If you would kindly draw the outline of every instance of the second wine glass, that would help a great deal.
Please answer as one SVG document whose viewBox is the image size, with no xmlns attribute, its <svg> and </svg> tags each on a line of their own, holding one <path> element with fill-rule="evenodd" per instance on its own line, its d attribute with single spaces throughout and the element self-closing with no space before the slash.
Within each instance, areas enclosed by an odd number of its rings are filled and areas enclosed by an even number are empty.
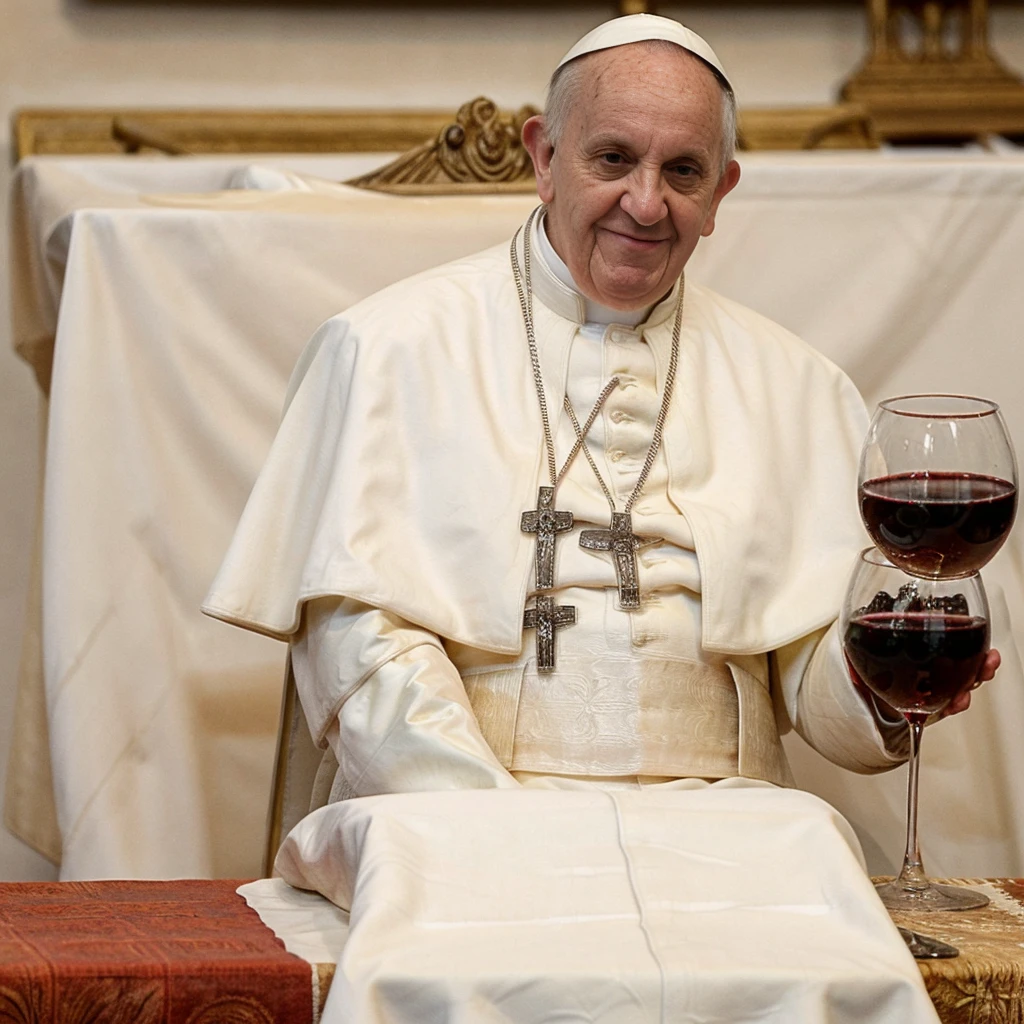
<svg viewBox="0 0 1024 1024">
<path fill-rule="evenodd" d="M 1017 503 L 1017 469 L 1012 445 L 998 405 L 988 400 L 959 395 L 921 394 L 887 399 L 879 404 L 863 447 L 859 475 L 860 510 L 871 538 L 893 563 L 914 576 L 947 579 L 965 577 L 983 567 L 1001 547 L 1014 520 Z"/>
<path fill-rule="evenodd" d="M 896 880 L 876 887 L 885 906 L 891 909 L 952 910 L 979 908 L 990 902 L 982 893 L 960 887 L 934 885 L 927 877 L 921 860 L 917 827 L 920 746 L 926 718 L 942 710 L 976 681 L 990 645 L 989 612 L 982 580 L 977 574 L 958 580 L 930 580 L 911 577 L 888 562 L 880 552 L 871 547 L 861 553 L 851 578 L 839 621 L 845 654 L 860 681 L 878 698 L 905 718 L 910 729 L 910 749 L 906 848 L 902 870 Z"/>
</svg>

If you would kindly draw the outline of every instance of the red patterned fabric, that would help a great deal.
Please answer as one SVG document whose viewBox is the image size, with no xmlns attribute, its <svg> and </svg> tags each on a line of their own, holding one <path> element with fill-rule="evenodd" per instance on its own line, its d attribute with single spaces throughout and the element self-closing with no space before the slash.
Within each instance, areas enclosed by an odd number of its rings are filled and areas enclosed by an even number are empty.
<svg viewBox="0 0 1024 1024">
<path fill-rule="evenodd" d="M 1000 879 L 996 880 L 992 880 L 995 885 L 1016 901 L 1024 908 L 1024 879 Z"/>
<path fill-rule="evenodd" d="M 113 881 L 50 883 L 0 883 L 0 1024 L 310 1024 L 312 1017 L 311 965 L 289 953 L 236 892 L 239 881 Z"/>
</svg>

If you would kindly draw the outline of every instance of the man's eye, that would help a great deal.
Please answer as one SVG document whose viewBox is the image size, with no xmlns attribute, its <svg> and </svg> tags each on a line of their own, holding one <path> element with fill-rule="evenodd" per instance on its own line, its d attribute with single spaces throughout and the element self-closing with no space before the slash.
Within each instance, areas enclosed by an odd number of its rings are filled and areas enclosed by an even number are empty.
<svg viewBox="0 0 1024 1024">
<path fill-rule="evenodd" d="M 669 169 L 673 174 L 680 177 L 686 177 L 695 175 L 697 172 L 693 166 L 689 165 L 676 165 Z"/>
<path fill-rule="evenodd" d="M 600 159 L 607 164 L 615 166 L 622 164 L 625 161 L 621 154 L 617 153 L 607 153 L 602 155 Z"/>
</svg>

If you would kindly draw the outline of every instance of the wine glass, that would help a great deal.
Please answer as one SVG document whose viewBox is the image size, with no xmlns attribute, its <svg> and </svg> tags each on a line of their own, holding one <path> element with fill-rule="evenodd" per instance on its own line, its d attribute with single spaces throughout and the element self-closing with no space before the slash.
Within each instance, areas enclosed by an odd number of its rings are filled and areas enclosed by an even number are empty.
<svg viewBox="0 0 1024 1024">
<path fill-rule="evenodd" d="M 899 877 L 876 887 L 884 905 L 889 909 L 960 910 L 986 906 L 988 898 L 972 889 L 930 883 L 924 870 L 919 849 L 917 824 L 920 745 L 926 718 L 941 710 L 975 682 L 990 646 L 989 610 L 981 578 L 977 573 L 954 580 L 913 578 L 889 562 L 875 547 L 861 552 L 851 577 L 839 622 L 845 655 L 860 680 L 875 696 L 905 717 L 910 729 L 910 749 L 906 852 Z"/>
<path fill-rule="evenodd" d="M 879 404 L 863 447 L 858 480 L 861 516 L 873 541 L 893 563 L 914 576 L 949 579 L 967 577 L 985 565 L 1000 548 L 1014 520 L 1017 503 L 1017 470 L 1012 444 L 998 405 L 988 400 L 960 395 L 922 394 L 890 398 Z"/>
</svg>

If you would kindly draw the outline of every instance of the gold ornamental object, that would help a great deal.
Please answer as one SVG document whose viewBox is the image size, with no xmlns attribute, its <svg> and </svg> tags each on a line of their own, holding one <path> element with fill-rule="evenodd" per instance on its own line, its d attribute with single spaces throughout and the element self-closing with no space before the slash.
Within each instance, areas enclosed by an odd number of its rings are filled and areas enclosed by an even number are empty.
<svg viewBox="0 0 1024 1024">
<path fill-rule="evenodd" d="M 349 185 L 398 194 L 440 194 L 478 191 L 489 193 L 505 191 L 532 192 L 535 188 L 532 162 L 521 140 L 522 124 L 538 111 L 533 106 L 525 106 L 515 113 L 502 112 L 493 101 L 483 96 L 461 105 L 453 122 L 446 124 L 434 138 L 415 147 L 384 167 L 348 181 Z"/>
<path fill-rule="evenodd" d="M 863 105 L 880 137 L 897 140 L 930 139 L 947 142 L 982 137 L 992 133 L 1013 134 L 1024 133 L 1024 84 L 991 53 L 988 40 L 988 0 L 866 0 L 870 49 L 864 65 L 842 86 L 841 99 Z"/>
</svg>

